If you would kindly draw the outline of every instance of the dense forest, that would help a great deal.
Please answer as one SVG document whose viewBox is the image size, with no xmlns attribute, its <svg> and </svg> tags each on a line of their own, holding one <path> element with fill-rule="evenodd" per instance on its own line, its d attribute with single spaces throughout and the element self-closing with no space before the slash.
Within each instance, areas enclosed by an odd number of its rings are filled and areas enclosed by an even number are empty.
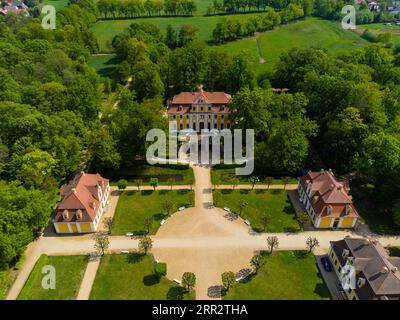
<svg viewBox="0 0 400 320">
<path fill-rule="evenodd" d="M 256 77 L 249 65 L 245 53 L 229 53 L 217 51 L 197 40 L 196 29 L 187 25 L 176 31 L 171 26 L 165 34 L 150 23 L 134 23 L 112 40 L 118 62 L 111 79 L 99 77 L 87 63 L 88 57 L 99 49 L 90 27 L 101 14 L 93 0 L 73 0 L 66 8 L 57 13 L 57 30 L 44 30 L 37 18 L 9 15 L 0 19 L 0 267 L 7 267 L 48 223 L 57 198 L 58 187 L 80 170 L 98 171 L 113 170 L 132 165 L 135 159 L 144 157 L 147 145 L 144 137 L 150 128 L 166 128 L 167 124 L 164 116 L 166 99 L 179 92 L 196 90 L 201 83 L 207 91 L 224 91 L 233 95 L 232 118 L 235 127 L 256 129 L 256 166 L 269 174 L 297 174 L 310 161 L 310 147 L 314 148 L 326 165 L 341 174 L 355 174 L 361 179 L 376 186 L 374 195 L 400 226 L 400 101 L 400 58 L 380 44 L 375 44 L 344 56 L 336 57 L 319 48 L 293 49 L 283 54 L 273 71 Z M 101 98 L 111 93 L 118 97 L 118 106 L 107 111 L 101 109 Z M 289 88 L 289 93 L 276 94 L 270 88 Z M 268 22 L 275 13 L 270 10 L 261 14 Z M 129 87 L 124 86 L 130 77 L 132 81 Z"/>
</svg>

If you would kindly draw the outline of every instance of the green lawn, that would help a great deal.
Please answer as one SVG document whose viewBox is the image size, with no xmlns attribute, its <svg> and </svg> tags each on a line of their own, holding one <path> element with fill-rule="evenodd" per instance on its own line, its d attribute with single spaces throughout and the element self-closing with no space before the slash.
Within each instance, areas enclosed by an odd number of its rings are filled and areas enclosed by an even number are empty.
<svg viewBox="0 0 400 320">
<path fill-rule="evenodd" d="M 143 256 L 138 254 L 120 255 L 115 254 L 103 256 L 91 291 L 90 299 L 95 300 L 137 300 L 194 299 L 193 295 L 183 294 L 181 288 L 176 285 L 171 281 L 164 277 L 158 278 L 154 275 L 154 261 L 152 256 Z"/>
<path fill-rule="evenodd" d="M 149 165 L 139 161 L 136 165 L 131 168 L 124 168 L 116 172 L 108 172 L 107 175 L 111 180 L 111 185 L 115 185 L 119 179 L 127 179 L 130 186 L 131 185 L 136 185 L 135 182 L 136 179 L 141 179 L 144 185 L 149 185 L 150 179 L 153 178 L 158 178 L 159 184 L 162 185 L 169 185 L 169 179 L 173 179 L 173 184 L 180 185 L 190 185 L 194 183 L 194 177 L 193 170 L 187 165 Z"/>
<path fill-rule="evenodd" d="M 287 191 L 283 190 L 219 190 L 213 192 L 219 192 L 219 196 L 220 198 L 217 203 L 217 207 L 229 207 L 233 212 L 237 213 L 239 212 L 238 205 L 242 199 L 246 201 L 248 205 L 242 212 L 242 218 L 249 220 L 253 229 L 257 231 L 263 231 L 260 221 L 261 215 L 265 214 L 270 218 L 266 228 L 265 232 L 292 232 L 299 231 L 300 227 L 295 217 L 295 212 L 288 197 Z"/>
<path fill-rule="evenodd" d="M 257 37 L 248 38 L 214 47 L 217 50 L 231 52 L 246 51 L 248 59 L 257 73 L 264 71 L 271 70 L 278 61 L 281 53 L 293 47 L 305 47 L 316 46 L 325 48 L 330 52 L 334 54 L 341 54 L 361 46 L 367 44 L 367 41 L 361 38 L 355 33 L 349 30 L 344 30 L 338 23 L 315 18 L 307 18 L 307 19 L 281 26 L 271 31 L 267 31 L 258 35 L 260 51 L 257 45 Z M 261 58 L 266 62 L 260 63 Z"/>
<path fill-rule="evenodd" d="M 154 218 L 150 230 L 150 234 L 155 234 L 160 225 L 160 221 L 166 217 L 163 207 L 163 203 L 167 200 L 171 201 L 174 205 L 171 213 L 176 212 L 180 206 L 192 206 L 194 203 L 194 192 L 189 190 L 178 190 L 168 191 L 164 190 L 156 191 L 124 191 L 119 198 L 114 218 L 114 222 L 112 230 L 112 234 L 124 234 L 128 232 L 133 232 L 139 234 L 147 232 L 144 226 L 144 222 L 146 218 Z"/>
<path fill-rule="evenodd" d="M 69 0 L 44 0 L 43 3 L 43 5 L 53 5 L 55 7 L 56 11 L 60 10 L 67 6 L 69 2 Z"/>
<path fill-rule="evenodd" d="M 232 180 L 237 178 L 240 184 L 251 184 L 250 179 L 249 181 L 250 176 L 238 176 L 235 172 L 235 168 L 231 167 L 232 168 L 222 167 L 213 167 L 211 171 L 211 175 L 212 183 L 218 185 L 228 185 L 232 184 Z M 258 177 L 260 181 L 258 184 L 265 184 L 265 180 L 266 176 L 255 172 L 254 175 Z M 284 185 L 282 179 L 274 178 L 272 184 L 277 184 Z M 297 183 L 297 178 L 291 177 L 289 181 L 289 184 Z"/>
<path fill-rule="evenodd" d="M 135 22 L 144 22 L 151 23 L 157 26 L 161 31 L 165 33 L 166 27 L 171 24 L 176 29 L 185 24 L 189 24 L 199 29 L 198 38 L 203 41 L 209 41 L 211 38 L 212 32 L 216 24 L 221 17 L 219 16 L 194 16 L 192 17 L 167 17 L 145 18 L 122 20 L 114 20 L 100 21 L 96 22 L 92 29 L 99 43 L 100 52 L 112 52 L 113 50 L 111 43 L 114 36 L 120 33 L 130 25 Z M 230 15 L 228 16 L 240 20 L 245 20 L 254 15 L 258 15 L 258 13 L 253 14 L 246 14 Z"/>
<path fill-rule="evenodd" d="M 93 55 L 89 58 L 88 62 L 89 66 L 93 67 L 99 75 L 106 77 L 107 76 L 111 76 L 114 69 L 118 64 L 118 61 L 115 54 L 108 54 L 104 55 Z"/>
<path fill-rule="evenodd" d="M 4 300 L 6 296 L 8 291 L 12 284 L 14 276 L 13 268 L 11 268 L 9 269 L 0 271 L 0 300 Z"/>
<path fill-rule="evenodd" d="M 240 299 L 247 300 L 326 300 L 330 299 L 330 294 L 320 274 L 313 254 L 309 254 L 299 251 L 279 251 L 272 254 L 263 253 L 263 258 L 265 259 L 265 263 L 256 276 L 236 284 L 231 289 L 224 297 L 225 300 L 236 300 Z"/>
<path fill-rule="evenodd" d="M 79 289 L 86 267 L 88 260 L 87 256 L 50 256 L 42 255 L 37 262 L 22 290 L 18 298 L 20 300 L 72 300 L 76 299 Z M 44 289 L 41 284 L 45 274 L 41 274 L 42 268 L 47 265 L 55 266 L 56 276 L 56 289 Z"/>
</svg>

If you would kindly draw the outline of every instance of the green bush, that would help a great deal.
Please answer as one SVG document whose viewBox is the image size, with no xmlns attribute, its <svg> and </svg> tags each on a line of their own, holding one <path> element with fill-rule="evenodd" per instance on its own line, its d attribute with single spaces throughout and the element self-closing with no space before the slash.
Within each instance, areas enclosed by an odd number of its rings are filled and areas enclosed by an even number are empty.
<svg viewBox="0 0 400 320">
<path fill-rule="evenodd" d="M 159 276 L 165 276 L 167 272 L 167 267 L 166 263 L 159 262 L 161 263 L 155 263 L 155 267 L 154 269 L 155 273 Z"/>
</svg>

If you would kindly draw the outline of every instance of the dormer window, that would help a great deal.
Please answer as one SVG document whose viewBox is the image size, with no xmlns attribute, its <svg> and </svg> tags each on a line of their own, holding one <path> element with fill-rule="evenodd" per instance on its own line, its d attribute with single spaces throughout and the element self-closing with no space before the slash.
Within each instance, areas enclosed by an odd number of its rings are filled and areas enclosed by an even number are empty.
<svg viewBox="0 0 400 320">
<path fill-rule="evenodd" d="M 67 220 L 69 218 L 69 214 L 68 210 L 64 210 L 62 215 L 64 220 Z"/>
<path fill-rule="evenodd" d="M 347 258 L 350 252 L 348 251 L 350 250 L 344 249 L 342 253 L 342 256 L 345 260 Z"/>
<path fill-rule="evenodd" d="M 351 206 L 350 205 L 346 205 L 345 212 L 346 215 L 349 215 L 351 212 Z"/>
<path fill-rule="evenodd" d="M 181 111 L 182 110 L 182 106 L 178 106 L 178 111 Z"/>
<path fill-rule="evenodd" d="M 76 217 L 78 220 L 82 219 L 82 211 L 80 210 L 78 210 L 76 214 Z"/>
<path fill-rule="evenodd" d="M 327 209 L 327 215 L 331 215 L 332 213 L 332 206 L 328 206 Z"/>
</svg>

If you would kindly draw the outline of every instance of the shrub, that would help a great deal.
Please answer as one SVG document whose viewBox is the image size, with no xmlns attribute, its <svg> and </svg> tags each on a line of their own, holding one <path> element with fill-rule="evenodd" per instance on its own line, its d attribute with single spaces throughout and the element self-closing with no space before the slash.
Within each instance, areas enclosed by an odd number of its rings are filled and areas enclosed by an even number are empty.
<svg viewBox="0 0 400 320">
<path fill-rule="evenodd" d="M 161 263 L 155 263 L 155 265 L 154 270 L 156 275 L 161 276 L 165 276 L 167 273 L 167 264 L 165 263 L 159 262 Z"/>
</svg>

